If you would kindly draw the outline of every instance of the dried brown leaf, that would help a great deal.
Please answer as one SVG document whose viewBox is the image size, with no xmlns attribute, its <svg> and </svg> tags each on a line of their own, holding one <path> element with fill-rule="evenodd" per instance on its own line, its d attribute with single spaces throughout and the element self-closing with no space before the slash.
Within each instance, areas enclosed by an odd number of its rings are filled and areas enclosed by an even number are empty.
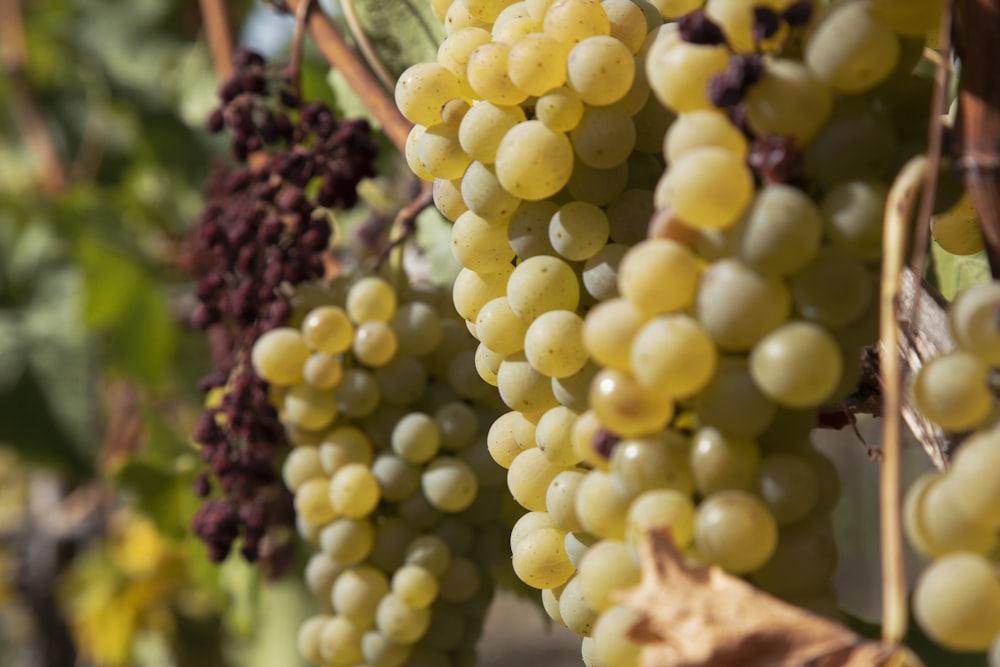
<svg viewBox="0 0 1000 667">
<path fill-rule="evenodd" d="M 862 639 L 844 626 L 778 600 L 717 567 L 705 568 L 687 566 L 666 531 L 652 531 L 644 542 L 641 554 L 643 577 L 640 585 L 624 594 L 622 602 L 643 614 L 643 618 L 632 630 L 632 637 L 647 644 L 643 654 L 643 667 L 888 667 L 899 659 L 895 648 Z"/>
</svg>

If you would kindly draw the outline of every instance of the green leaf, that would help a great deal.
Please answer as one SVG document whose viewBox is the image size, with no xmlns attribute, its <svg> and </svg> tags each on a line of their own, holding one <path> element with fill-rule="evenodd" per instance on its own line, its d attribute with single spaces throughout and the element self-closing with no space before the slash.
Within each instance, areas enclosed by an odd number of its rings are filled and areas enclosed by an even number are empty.
<svg viewBox="0 0 1000 667">
<path fill-rule="evenodd" d="M 84 322 L 88 327 L 99 329 L 113 326 L 119 322 L 130 308 L 132 301 L 136 299 L 144 279 L 143 270 L 136 262 L 98 240 L 91 235 L 84 235 L 78 240 L 76 248 L 76 257 L 83 271 L 86 287 L 86 294 L 84 312 Z"/>
<path fill-rule="evenodd" d="M 141 282 L 136 297 L 132 299 L 122 318 L 114 328 L 108 332 L 108 348 L 109 362 L 121 371 L 139 379 L 153 387 L 162 387 L 169 377 L 177 344 L 178 332 L 164 296 L 157 285 L 147 278 Z"/>
<path fill-rule="evenodd" d="M 958 293 L 973 285 L 989 281 L 991 277 L 989 266 L 986 257 L 985 251 L 966 256 L 953 255 L 943 250 L 936 243 L 932 243 L 932 250 L 934 281 L 946 299 L 953 300 Z"/>
<path fill-rule="evenodd" d="M 155 521 L 159 530 L 174 539 L 182 539 L 189 531 L 189 522 L 197 508 L 198 500 L 191 489 L 195 474 L 189 470 L 170 471 L 159 465 L 155 465 L 133 459 L 126 462 L 115 472 L 115 479 L 121 487 L 131 491 L 136 495 L 138 508 Z"/>
<path fill-rule="evenodd" d="M 353 4 L 360 23 L 379 59 L 395 80 L 406 68 L 415 63 L 433 61 L 439 45 L 445 37 L 444 29 L 431 10 L 430 3 L 423 0 L 400 0 L 389 2 L 382 0 L 354 0 Z"/>
</svg>

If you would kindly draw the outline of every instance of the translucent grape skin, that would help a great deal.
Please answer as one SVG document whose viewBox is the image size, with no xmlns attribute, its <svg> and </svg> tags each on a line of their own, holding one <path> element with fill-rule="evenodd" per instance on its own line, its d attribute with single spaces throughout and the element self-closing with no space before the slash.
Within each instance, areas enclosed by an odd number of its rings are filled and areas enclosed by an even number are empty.
<svg viewBox="0 0 1000 667">
<path fill-rule="evenodd" d="M 994 564 L 984 556 L 966 552 L 948 554 L 935 561 L 923 571 L 915 586 L 912 601 L 913 612 L 921 628 L 938 644 L 955 651 L 985 651 L 1000 630 L 1000 583 L 997 578 Z"/>
<path fill-rule="evenodd" d="M 776 521 L 764 503 L 754 496 L 744 491 L 732 490 L 714 494 L 705 499 L 698 507 L 695 518 L 695 543 L 701 556 L 709 563 L 717 564 L 735 574 L 751 572 L 765 564 L 776 548 L 778 533 Z"/>
</svg>

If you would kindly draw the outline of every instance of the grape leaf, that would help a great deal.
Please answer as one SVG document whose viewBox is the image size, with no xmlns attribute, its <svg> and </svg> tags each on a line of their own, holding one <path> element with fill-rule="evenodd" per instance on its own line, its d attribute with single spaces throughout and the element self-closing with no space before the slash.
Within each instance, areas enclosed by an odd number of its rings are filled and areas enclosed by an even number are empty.
<svg viewBox="0 0 1000 667">
<path fill-rule="evenodd" d="M 381 62 L 394 78 L 399 76 L 406 68 L 415 63 L 435 60 L 438 47 L 445 37 L 443 26 L 438 21 L 431 10 L 429 2 L 418 0 L 399 0 L 391 3 L 380 0 L 354 0 L 354 5 L 360 24 Z"/>
<path fill-rule="evenodd" d="M 959 256 L 948 253 L 935 243 L 931 243 L 935 283 L 943 295 L 950 301 L 961 291 L 973 285 L 990 280 L 990 272 L 985 251 L 966 256 Z"/>
</svg>

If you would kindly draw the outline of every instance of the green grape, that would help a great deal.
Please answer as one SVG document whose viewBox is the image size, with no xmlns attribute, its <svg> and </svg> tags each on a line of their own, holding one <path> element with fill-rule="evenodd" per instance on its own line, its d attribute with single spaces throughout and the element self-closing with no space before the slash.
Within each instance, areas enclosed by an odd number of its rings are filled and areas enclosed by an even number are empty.
<svg viewBox="0 0 1000 667">
<path fill-rule="evenodd" d="M 451 551 L 441 538 L 433 535 L 421 535 L 411 541 L 405 550 L 404 558 L 406 564 L 417 565 L 425 568 L 437 577 L 443 575 L 450 565 L 452 560 Z"/>
<path fill-rule="evenodd" d="M 512 552 L 512 563 L 514 571 L 520 580 L 531 587 L 539 589 L 550 589 L 563 585 L 574 572 L 574 568 L 568 559 L 564 545 L 564 531 L 552 528 L 542 528 L 529 533 L 522 538 Z"/>
<path fill-rule="evenodd" d="M 307 480 L 324 477 L 324 471 L 322 467 L 318 447 L 300 446 L 292 449 L 282 465 L 282 478 L 287 488 L 293 492 L 297 491 Z"/>
<path fill-rule="evenodd" d="M 705 15 L 715 22 L 723 31 L 730 47 L 737 53 L 751 53 L 771 50 L 770 46 L 775 43 L 779 48 L 788 34 L 780 29 L 775 36 L 761 39 L 754 35 L 755 23 L 755 15 L 752 9 L 770 9 L 778 13 L 792 4 L 795 0 L 765 0 L 756 4 L 752 8 L 742 0 L 707 0 L 704 9 Z"/>
<path fill-rule="evenodd" d="M 486 101 L 479 101 L 464 115 L 459 128 L 459 141 L 464 152 L 473 159 L 485 164 L 492 164 L 495 160 L 497 149 L 503 136 L 516 125 L 526 120 L 524 112 L 519 106 L 499 106 Z"/>
<path fill-rule="evenodd" d="M 598 302 L 605 301 L 618 297 L 617 278 L 620 265 L 623 258 L 630 246 L 620 243 L 609 243 L 585 260 L 581 277 L 581 281 L 587 294 Z"/>
<path fill-rule="evenodd" d="M 689 226 L 698 229 L 724 229 L 733 225 L 740 217 L 751 201 L 754 193 L 753 176 L 749 169 L 739 156 L 723 148 L 711 147 L 697 147 L 689 150 L 672 163 L 657 185 L 654 200 L 657 207 L 669 206 L 674 214 Z"/>
<path fill-rule="evenodd" d="M 522 539 L 531 533 L 537 530 L 548 529 L 559 529 L 552 517 L 545 511 L 529 511 L 524 514 L 515 522 L 510 531 L 510 539 L 509 543 L 511 551 L 515 550 Z"/>
<path fill-rule="evenodd" d="M 659 489 L 672 489 L 689 494 L 695 489 L 689 462 L 692 443 L 686 437 L 673 430 L 666 431 L 638 438 L 626 438 L 616 444 L 611 456 L 610 471 L 618 488 L 627 496 L 631 498 L 650 490 Z"/>
<path fill-rule="evenodd" d="M 750 438 L 726 436 L 713 427 L 703 427 L 694 434 L 690 448 L 690 470 L 699 493 L 704 497 L 724 490 L 739 489 L 749 490 L 752 486 L 760 465 L 760 453 L 758 443 Z"/>
<path fill-rule="evenodd" d="M 952 463 L 949 484 L 956 490 L 951 494 L 952 500 L 969 519 L 994 525 L 1000 525 L 1000 487 L 995 482 L 1000 466 L 1000 459 L 996 456 L 1000 450 L 997 440 L 997 429 L 995 427 L 976 432 L 964 441 Z"/>
<path fill-rule="evenodd" d="M 531 95 L 539 96 L 554 88 L 558 88 L 565 83 L 567 74 L 566 61 L 569 51 L 566 43 L 548 34 L 540 32 L 533 32 L 519 39 L 511 46 L 508 58 L 509 75 L 515 86 Z"/>
<path fill-rule="evenodd" d="M 401 407 L 410 405 L 420 399 L 427 387 L 428 381 L 427 370 L 420 361 L 410 356 L 397 355 L 388 363 L 374 371 L 374 376 L 384 403 L 388 405 Z"/>
<path fill-rule="evenodd" d="M 648 239 L 633 246 L 622 259 L 618 273 L 618 288 L 620 293 L 634 306 L 647 315 L 653 315 L 683 309 L 693 302 L 698 285 L 699 270 L 697 258 L 689 249 L 674 241 L 667 239 Z"/>
<path fill-rule="evenodd" d="M 372 375 L 364 370 L 355 368 L 345 370 L 343 377 L 335 392 L 336 406 L 342 415 L 352 418 L 360 418 L 372 414 L 378 406 L 380 398 L 377 384 Z"/>
<path fill-rule="evenodd" d="M 598 372 L 592 381 L 589 397 L 591 407 L 602 423 L 607 429 L 623 437 L 641 436 L 661 430 L 668 424 L 674 413 L 674 404 L 671 398 L 649 391 L 638 383 L 629 373 L 609 368 Z"/>
<path fill-rule="evenodd" d="M 744 99 L 748 126 L 759 135 L 780 134 L 793 137 L 800 146 L 807 145 L 828 119 L 834 103 L 829 88 L 807 67 L 798 61 L 778 58 L 767 62 L 763 75 L 748 91 Z"/>
<path fill-rule="evenodd" d="M 756 482 L 756 492 L 767 504 L 779 525 L 792 524 L 808 516 L 816 505 L 819 495 L 820 482 L 816 470 L 803 457 L 792 454 L 772 454 L 764 457 L 760 462 Z"/>
<path fill-rule="evenodd" d="M 482 274 L 466 269 L 461 270 L 455 280 L 453 287 L 453 299 L 456 310 L 461 317 L 468 321 L 475 321 L 480 310 L 486 303 L 497 297 L 505 296 L 508 279 L 512 273 L 514 266 L 506 266 L 501 269 L 492 273 Z M 450 361 L 450 353 L 454 348 L 449 345 L 448 349 Z M 443 322 L 443 328 L 449 326 L 450 322 Z M 438 347 L 444 350 L 444 345 Z"/>
<path fill-rule="evenodd" d="M 603 611 L 595 623 L 593 630 L 593 650 L 598 664 L 619 667 L 639 667 L 642 644 L 629 638 L 630 631 L 642 618 L 641 614 L 632 608 L 624 606 L 614 606 Z"/>
<path fill-rule="evenodd" d="M 421 485 L 424 494 L 434 507 L 445 512 L 458 512 L 469 506 L 475 498 L 478 490 L 478 481 L 470 466 L 460 459 L 452 457 L 438 457 L 428 464 L 421 477 Z"/>
<path fill-rule="evenodd" d="M 523 451 L 515 457 L 508 468 L 507 483 L 513 499 L 520 505 L 530 511 L 540 512 L 545 510 L 545 501 L 547 490 L 553 479 L 566 468 L 554 464 L 547 459 L 541 450 L 534 448 Z"/>
<path fill-rule="evenodd" d="M 648 29 L 646 16 L 640 6 L 630 0 L 602 0 L 601 4 L 609 20 L 611 36 L 625 45 L 632 54 L 637 53 L 645 40 Z M 657 26 L 660 19 L 657 15 Z"/>
<path fill-rule="evenodd" d="M 374 530 L 369 520 L 341 517 L 334 520 L 321 530 L 319 536 L 319 543 L 321 550 L 335 562 L 345 565 L 354 565 L 365 559 L 371 551 L 374 541 Z"/>
<path fill-rule="evenodd" d="M 648 230 L 648 222 L 655 210 L 652 191 L 641 189 L 630 189 L 623 192 L 608 205 L 606 211 L 609 221 L 611 238 L 617 243 L 632 246 L 646 239 Z"/>
<path fill-rule="evenodd" d="M 832 185 L 840 182 L 859 180 L 883 180 L 893 172 L 898 146 L 896 131 L 885 112 L 858 97 L 846 96 L 837 100 L 830 117 L 805 148 L 803 157 L 806 174 L 812 178 Z"/>
<path fill-rule="evenodd" d="M 752 349 L 749 362 L 750 373 L 757 385 L 768 398 L 783 407 L 798 408 L 815 407 L 834 397 L 832 393 L 839 383 L 843 365 L 840 350 L 834 338 L 823 328 L 813 323 L 797 321 L 783 325 L 764 336 Z"/>
<path fill-rule="evenodd" d="M 700 323 L 712 336 L 719 347 L 731 351 L 740 351 L 749 349 L 769 332 L 784 323 L 790 315 L 791 301 L 789 290 L 780 279 L 761 275 L 737 259 L 730 258 L 714 262 L 702 273 L 695 302 L 695 314 Z"/>
<path fill-rule="evenodd" d="M 430 623 L 430 611 L 426 608 L 415 608 L 403 602 L 399 597 L 391 593 L 384 596 L 380 601 L 376 610 L 375 625 L 379 632 L 392 642 L 399 644 L 413 644 L 422 637 Z"/>
<path fill-rule="evenodd" d="M 954 651 L 986 651 L 1000 629 L 1000 583 L 997 579 L 994 563 L 979 554 L 960 552 L 947 555 L 935 561 L 922 572 L 915 585 L 912 600 L 913 613 L 922 630 L 937 644 Z"/>
<path fill-rule="evenodd" d="M 634 495 L 624 494 L 611 474 L 595 470 L 589 473 L 578 488 L 575 503 L 576 515 L 586 531 L 599 538 L 622 540 L 625 536 L 627 510 Z"/>
<path fill-rule="evenodd" d="M 588 0 L 558 0 L 549 7 L 544 16 L 543 24 L 544 32 L 559 40 L 574 44 L 588 37 L 599 35 L 610 35 L 610 22 L 602 7 L 599 3 Z"/>
<path fill-rule="evenodd" d="M 796 309 L 802 317 L 828 328 L 838 328 L 856 321 L 867 309 L 873 300 L 874 282 L 872 275 L 859 258 L 835 246 L 824 246 L 801 272 L 791 278 L 790 283 L 792 298 Z"/>
<path fill-rule="evenodd" d="M 764 566 L 754 571 L 752 578 L 755 584 L 773 595 L 786 599 L 804 597 L 823 593 L 831 588 L 838 563 L 838 554 L 831 521 L 828 516 L 794 525 L 781 527 L 777 546 L 772 556 Z"/>
<path fill-rule="evenodd" d="M 881 257 L 882 247 L 882 224 L 888 191 L 884 184 L 874 181 L 846 181 L 832 187 L 821 200 L 821 207 L 825 221 L 825 231 L 834 244 L 854 254 L 861 259 L 867 261 L 876 260 Z"/>
<path fill-rule="evenodd" d="M 440 110 L 448 100 L 464 96 L 459 78 L 439 63 L 419 63 L 410 67 L 402 73 L 397 81 L 395 89 L 395 101 L 397 107 L 406 119 L 415 124 L 427 126 L 435 125 L 441 121 Z"/>
<path fill-rule="evenodd" d="M 776 549 L 778 533 L 777 526 L 774 518 L 762 501 L 747 492 L 736 490 L 730 490 L 712 494 L 697 507 L 695 518 L 694 538 L 699 554 L 709 563 L 719 565 L 731 573 L 741 574 L 753 571 L 764 565 Z"/>
<path fill-rule="evenodd" d="M 468 58 L 467 75 L 470 86 L 479 98 L 500 105 L 518 105 L 527 98 L 528 93 L 517 87 L 511 80 L 508 69 L 509 45 L 501 42 L 488 42 L 477 47 Z"/>
<path fill-rule="evenodd" d="M 629 168 L 627 160 L 608 168 L 593 168 L 586 164 L 578 157 L 574 164 L 573 171 L 566 188 L 574 200 L 589 202 L 601 206 L 605 206 L 617 198 L 626 189 L 629 179 Z"/>
<path fill-rule="evenodd" d="M 695 408 L 701 424 L 714 427 L 729 437 L 755 437 L 767 428 L 775 414 L 775 405 L 761 393 L 752 378 L 745 358 L 731 357 L 720 357 L 716 375 L 695 400 Z"/>
<path fill-rule="evenodd" d="M 331 603 L 337 613 L 352 619 L 360 626 L 369 626 L 374 622 L 377 606 L 382 597 L 389 593 L 390 587 L 385 575 L 378 569 L 369 565 L 358 565 L 345 570 L 334 582 L 331 593 Z"/>
<path fill-rule="evenodd" d="M 567 87 L 560 86 L 546 92 L 538 97 L 535 106 L 535 114 L 537 119 L 554 131 L 561 132 L 568 132 L 574 129 L 583 117 L 584 105 L 578 94 Z"/>
<path fill-rule="evenodd" d="M 561 405 L 548 409 L 538 421 L 535 436 L 538 449 L 551 461 L 557 465 L 566 466 L 573 466 L 579 462 L 579 458 L 573 448 L 572 443 L 572 431 L 577 418 L 577 413 Z"/>
<path fill-rule="evenodd" d="M 314 477 L 303 482 L 296 491 L 294 503 L 297 515 L 302 517 L 308 522 L 317 526 L 321 526 L 337 517 L 337 513 L 332 504 L 329 495 L 329 479 L 325 477 Z"/>
<path fill-rule="evenodd" d="M 481 273 L 488 273 L 500 270 L 511 261 L 513 253 L 507 244 L 507 230 L 506 219 L 487 220 L 470 211 L 466 211 L 456 220 L 451 230 L 451 247 L 453 256 L 463 267 Z"/>
<path fill-rule="evenodd" d="M 509 44 L 516 44 L 525 37 L 531 34 L 541 32 L 542 27 L 541 22 L 534 19 L 529 16 L 516 17 L 499 24 L 494 24 L 492 32 L 493 36 L 493 41 L 503 42 Z"/>
<path fill-rule="evenodd" d="M 554 407 L 557 403 L 552 391 L 551 382 L 548 376 L 542 374 L 528 361 L 524 353 L 519 352 L 509 356 L 502 361 L 497 376 L 497 387 L 503 403 L 512 410 L 536 413 Z"/>
<path fill-rule="evenodd" d="M 355 324 L 360 324 L 371 321 L 389 322 L 395 314 L 397 306 L 397 299 L 395 290 L 389 282 L 381 278 L 373 276 L 369 276 L 360 279 L 349 288 L 346 298 L 346 313 Z M 323 350 L 333 353 L 336 351 L 328 348 Z"/>
<path fill-rule="evenodd" d="M 489 23 L 476 18 L 470 13 L 464 0 L 456 0 L 451 3 L 446 13 L 445 22 L 445 34 L 449 36 L 455 32 L 463 29 L 472 27 L 479 28 L 489 28 Z"/>
<path fill-rule="evenodd" d="M 540 596 L 543 609 L 550 619 L 563 626 L 564 624 L 559 613 L 559 596 L 563 587 L 559 587 L 552 589 L 542 589 Z"/>
<path fill-rule="evenodd" d="M 647 322 L 636 334 L 632 342 L 630 353 L 630 368 L 635 379 L 645 388 L 675 397 L 685 397 L 692 396 L 705 387 L 715 373 L 718 356 L 714 341 L 702 325 L 697 320 L 687 315 L 679 313 L 659 316 Z"/>
<path fill-rule="evenodd" d="M 565 71 L 568 84 L 580 97 L 585 104 L 598 106 L 613 104 L 626 95 L 632 85 L 635 75 L 635 64 L 630 48 L 614 37 L 599 35 L 585 38 L 579 41 L 569 53 Z M 550 88 L 562 84 L 561 80 Z"/>
<path fill-rule="evenodd" d="M 443 124 L 453 129 L 457 132 L 459 126 L 466 113 L 471 109 L 470 103 L 463 99 L 453 99 L 446 103 L 442 108 L 442 116 Z"/>
<path fill-rule="evenodd" d="M 588 354 L 583 341 L 583 320 L 573 312 L 568 310 L 551 310 L 538 316 L 528 327 L 524 336 L 524 355 L 532 367 L 539 372 L 549 377 L 567 377 L 576 373 L 582 369 L 588 360 Z"/>
<path fill-rule="evenodd" d="M 254 344 L 251 353 L 251 359 L 255 372 L 269 384 L 281 386 L 294 385 L 303 379 L 303 367 L 310 355 L 308 340 L 298 331 L 290 327 L 279 327 L 270 330 L 261 335 Z"/>
<path fill-rule="evenodd" d="M 913 381 L 911 392 L 915 405 L 925 417 L 948 431 L 961 431 L 971 429 L 985 421 L 994 408 L 995 399 L 988 385 L 988 367 L 973 354 L 962 351 L 954 351 L 931 360 L 920 369 Z"/>
<path fill-rule="evenodd" d="M 354 327 L 345 310 L 337 306 L 321 306 L 311 310 L 303 320 L 301 327 L 302 338 L 309 347 L 320 352 L 331 354 L 339 354 L 350 349 L 354 334 Z M 269 335 L 265 333 L 258 341 Z M 294 344 L 290 340 L 288 344 Z M 289 334 L 280 334 L 286 336 Z"/>
<path fill-rule="evenodd" d="M 318 663 L 322 663 L 323 659 L 320 653 L 319 644 L 319 639 L 320 633 L 325 623 L 329 616 L 320 614 L 309 617 L 300 624 L 296 640 L 296 644 L 299 655 L 312 662 Z"/>
<path fill-rule="evenodd" d="M 421 139 L 426 131 L 425 127 L 421 125 L 414 125 L 409 132 L 404 147 L 404 158 L 411 172 L 419 178 L 425 181 L 430 181 L 435 180 L 433 176 L 426 168 L 420 160 L 419 155 L 419 144 Z"/>
<path fill-rule="evenodd" d="M 417 565 L 404 565 L 393 573 L 391 581 L 391 592 L 404 603 L 415 608 L 421 608 L 430 606 L 438 596 L 439 586 L 437 578 L 426 569 Z"/>
<path fill-rule="evenodd" d="M 838 92 L 854 94 L 869 90 L 888 77 L 895 67 L 900 55 L 900 46 L 898 36 L 872 12 L 870 3 L 861 1 L 842 2 L 829 8 L 812 28 L 806 39 L 803 57 L 805 64 L 815 73 L 818 78 Z"/>
<path fill-rule="evenodd" d="M 464 602 L 473 598 L 483 584 L 481 569 L 469 559 L 462 557 L 455 557 L 451 562 L 446 570 L 441 576 L 440 580 L 441 588 L 441 599 L 453 602 Z"/>
<path fill-rule="evenodd" d="M 501 468 L 508 469 L 516 456 L 523 451 L 514 437 L 513 424 L 519 413 L 511 411 L 504 414 L 497 418 L 491 426 L 487 435 L 487 447 L 491 457 Z"/>
<path fill-rule="evenodd" d="M 630 115 L 623 109 L 616 105 L 602 107 L 585 107 L 581 120 L 570 133 L 570 138 L 574 152 L 583 163 L 594 169 L 610 169 L 626 161 L 635 146 L 636 134 L 635 126 Z"/>
<path fill-rule="evenodd" d="M 956 478 L 934 471 L 923 475 L 911 484 L 906 493 L 903 509 L 903 527 L 911 545 L 922 554 L 934 559 L 950 552 L 963 551 L 987 554 L 993 550 L 997 543 L 996 526 L 966 515 L 960 499 L 967 494 L 963 488 L 956 485 Z"/>
<path fill-rule="evenodd" d="M 436 179 L 453 179 L 461 177 L 471 160 L 469 156 L 463 151 L 459 141 L 457 127 L 441 124 L 426 128 L 417 141 L 417 156 L 422 166 Z"/>
<path fill-rule="evenodd" d="M 497 149 L 495 166 L 497 178 L 504 189 L 520 199 L 529 200 L 540 200 L 550 197 L 560 191 L 569 181 L 573 168 L 573 146 L 563 133 L 554 131 L 538 120 L 529 120 L 514 126 L 501 139 Z"/>
<path fill-rule="evenodd" d="M 537 256 L 523 260 L 513 271 L 507 283 L 507 295 L 511 309 L 524 321 L 530 323 L 542 313 L 553 310 L 575 310 L 579 302 L 580 290 L 578 279 L 572 268 L 561 259 L 547 256 Z"/>
<path fill-rule="evenodd" d="M 328 426 L 336 419 L 338 413 L 334 392 L 315 389 L 308 385 L 299 384 L 292 387 L 285 393 L 282 414 L 285 421 L 305 430 L 314 431 L 322 429 Z"/>
<path fill-rule="evenodd" d="M 362 636 L 361 648 L 365 663 L 370 667 L 402 667 L 411 655 L 411 646 L 395 644 L 375 630 L 369 630 Z"/>
<path fill-rule="evenodd" d="M 748 143 L 745 137 L 723 114 L 716 110 L 696 110 L 679 114 L 665 134 L 663 145 L 663 156 L 668 163 L 674 163 L 686 153 L 696 148 L 713 147 L 724 149 L 743 159 L 747 156 Z"/>
<path fill-rule="evenodd" d="M 322 663 L 331 667 L 350 667 L 362 659 L 361 650 L 361 637 L 364 631 L 347 618 L 342 616 L 333 616 L 326 620 L 319 631 L 318 642 L 319 653 L 322 658 Z"/>
<path fill-rule="evenodd" d="M 372 472 L 379 484 L 381 497 L 389 501 L 396 502 L 406 499 L 420 488 L 420 471 L 417 466 L 401 458 L 394 453 L 383 451 L 374 460 L 371 467 Z"/>
<path fill-rule="evenodd" d="M 331 478 L 329 488 L 331 504 L 337 513 L 346 517 L 359 518 L 366 516 L 372 512 L 380 500 L 380 491 L 378 482 L 368 466 L 358 463 L 348 463 L 336 471 Z"/>
<path fill-rule="evenodd" d="M 626 539 L 631 548 L 636 551 L 649 530 L 669 529 L 673 543 L 682 550 L 690 544 L 693 538 L 695 506 L 688 493 L 673 489 L 654 489 L 643 492 L 635 498 L 629 507 L 626 522 Z"/>
<path fill-rule="evenodd" d="M 978 217 L 967 195 L 963 195 L 962 199 L 954 206 L 945 212 L 935 215 L 931 221 L 931 231 L 933 239 L 943 249 L 951 254 L 963 256 L 978 253 L 984 249 L 984 242 L 980 228 Z"/>
<path fill-rule="evenodd" d="M 586 473 L 578 470 L 564 470 L 554 478 L 547 489 L 545 504 L 546 510 L 560 530 L 567 532 L 578 531 L 584 529 L 576 515 L 575 502 L 577 492 L 580 485 L 586 477 Z"/>
<path fill-rule="evenodd" d="M 397 339 L 400 352 L 407 355 L 422 356 L 431 352 L 441 342 L 442 334 L 441 317 L 432 305 L 417 301 L 399 305 L 391 323 Z"/>
<path fill-rule="evenodd" d="M 592 545 L 600 539 L 584 531 L 575 531 L 567 534 L 564 541 L 568 556 L 574 567 L 578 567 L 583 557 Z"/>
<path fill-rule="evenodd" d="M 514 2 L 514 0 L 465 0 L 469 13 L 482 21 L 491 22 L 497 19 L 501 12 Z"/>
<path fill-rule="evenodd" d="M 537 429 L 537 423 L 542 413 L 533 413 L 517 412 L 514 424 L 514 435 L 517 442 L 522 449 L 529 449 L 537 446 L 537 440 L 535 436 Z"/>
<path fill-rule="evenodd" d="M 357 361 L 367 366 L 374 367 L 384 366 L 394 357 L 398 348 L 398 342 L 394 331 L 386 322 L 378 321 L 369 321 L 361 324 L 357 327 L 352 345 L 352 352 Z"/>
<path fill-rule="evenodd" d="M 453 222 L 460 215 L 468 209 L 461 195 L 461 178 L 451 180 L 435 179 L 432 194 L 435 207 L 448 220 Z"/>
<path fill-rule="evenodd" d="M 558 0 L 524 0 L 524 7 L 530 17 L 540 21 L 544 20 L 546 13 L 550 6 Z"/>
<path fill-rule="evenodd" d="M 714 108 L 707 95 L 708 84 L 713 77 L 726 69 L 729 59 L 728 49 L 723 46 L 696 45 L 668 38 L 654 40 L 646 55 L 645 67 L 650 86 L 658 100 L 667 108 L 677 113 Z"/>
<path fill-rule="evenodd" d="M 302 368 L 303 381 L 314 389 L 321 390 L 333 389 L 339 382 L 343 373 L 343 367 L 340 360 L 337 356 L 321 352 L 313 352 L 306 360 Z"/>
<path fill-rule="evenodd" d="M 625 543 L 612 539 L 606 539 L 598 542 L 591 546 L 581 561 L 576 575 L 587 604 L 597 612 L 603 613 L 615 604 L 614 594 L 618 592 L 632 587 L 639 583 L 641 576 L 640 568 L 634 560 L 629 548 Z"/>
<path fill-rule="evenodd" d="M 519 198 L 512 194 L 502 186 L 493 167 L 474 160 L 469 166 L 462 178 L 461 190 L 463 199 L 471 211 L 486 219 L 494 220 L 507 219 L 513 214 L 520 202 Z"/>
<path fill-rule="evenodd" d="M 328 475 L 332 475 L 343 466 L 350 463 L 370 464 L 373 459 L 373 449 L 371 441 L 360 429 L 352 426 L 339 426 L 325 433 L 318 449 L 320 460 L 324 471 Z"/>
<path fill-rule="evenodd" d="M 588 202 L 574 201 L 560 207 L 551 217 L 548 227 L 549 242 L 560 256 L 568 260 L 585 260 L 591 257 L 607 243 L 609 228 L 608 218 L 602 209 Z"/>
<path fill-rule="evenodd" d="M 332 591 L 332 587 L 337 578 L 345 571 L 346 566 L 333 560 L 323 551 L 311 554 L 304 570 L 303 578 L 307 588 L 313 596 L 322 599 L 329 599 Z"/>
<path fill-rule="evenodd" d="M 729 230 L 733 251 L 747 266 L 766 276 L 785 276 L 799 272 L 809 263 L 819 249 L 823 227 L 823 218 L 818 207 L 799 189 L 779 184 L 769 184 L 760 189 L 741 219 Z"/>
<path fill-rule="evenodd" d="M 937 0 L 910 2 L 900 2 L 896 0 L 872 0 L 871 5 L 871 11 L 895 31 L 903 35 L 921 36 L 937 34 L 937 27 L 940 20 L 943 3 Z"/>
<path fill-rule="evenodd" d="M 1000 366 L 1000 322 L 997 317 L 1000 307 L 1000 282 L 993 281 L 974 285 L 960 292 L 952 303 L 949 312 L 949 331 L 959 347 L 972 353 L 991 366 Z"/>
<path fill-rule="evenodd" d="M 548 231 L 549 221 L 559 208 L 555 203 L 548 200 L 540 201 L 525 201 L 515 212 L 508 223 L 508 241 L 511 248 L 519 258 L 525 259 L 539 255 L 557 255 L 548 238 Z"/>
<path fill-rule="evenodd" d="M 578 577 L 572 577 L 566 583 L 559 598 L 559 611 L 564 623 L 570 630 L 583 637 L 589 637 L 597 618 L 597 612 L 586 603 Z"/>
<path fill-rule="evenodd" d="M 594 375 L 598 372 L 599 368 L 596 364 L 589 362 L 578 373 L 564 378 L 552 378 L 552 388 L 554 397 L 563 406 L 568 408 L 578 414 L 587 410 L 589 387 Z"/>
<path fill-rule="evenodd" d="M 475 440 L 479 426 L 479 418 L 475 410 L 463 402 L 455 400 L 445 404 L 435 411 L 433 418 L 441 437 L 441 449 L 454 452 L 467 449 Z"/>
</svg>

